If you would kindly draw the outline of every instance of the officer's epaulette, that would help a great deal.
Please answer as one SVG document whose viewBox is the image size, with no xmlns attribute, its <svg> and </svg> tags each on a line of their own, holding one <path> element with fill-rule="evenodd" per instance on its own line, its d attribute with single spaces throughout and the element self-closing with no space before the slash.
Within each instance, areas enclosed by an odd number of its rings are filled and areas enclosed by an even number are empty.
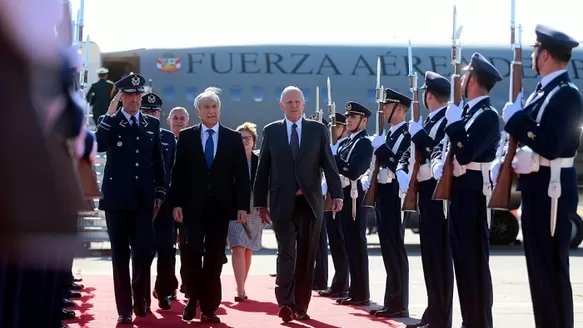
<svg viewBox="0 0 583 328">
<path fill-rule="evenodd" d="M 487 111 L 491 109 L 490 105 L 484 103 L 482 106 L 482 109 L 485 111 Z"/>
</svg>

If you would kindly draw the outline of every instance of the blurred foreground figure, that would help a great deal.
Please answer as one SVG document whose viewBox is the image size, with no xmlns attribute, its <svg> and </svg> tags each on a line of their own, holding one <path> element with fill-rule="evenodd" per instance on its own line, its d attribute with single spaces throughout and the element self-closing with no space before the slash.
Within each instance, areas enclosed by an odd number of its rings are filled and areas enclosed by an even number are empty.
<svg viewBox="0 0 583 328">
<path fill-rule="evenodd" d="M 5 77 L 0 83 L 0 95 L 4 100 L 2 121 L 0 119 L 0 138 L 3 142 L 3 151 L 7 154 L 0 163 L 0 192 L 2 196 L 0 203 L 0 293 L 0 327 L 61 327 L 61 308 L 62 294 L 59 277 L 62 272 L 70 269 L 62 259 L 71 257 L 71 246 L 75 239 L 77 211 L 83 204 L 82 192 L 77 180 L 74 164 L 64 141 L 77 138 L 85 143 L 85 132 L 82 128 L 83 113 L 73 97 L 71 65 L 54 37 L 53 27 L 62 16 L 62 3 L 58 1 L 23 0 L 19 2 L 0 0 L 0 44 L 4 50 L 0 55 L 0 69 Z M 82 156 L 90 157 L 90 152 L 82 151 Z"/>
</svg>

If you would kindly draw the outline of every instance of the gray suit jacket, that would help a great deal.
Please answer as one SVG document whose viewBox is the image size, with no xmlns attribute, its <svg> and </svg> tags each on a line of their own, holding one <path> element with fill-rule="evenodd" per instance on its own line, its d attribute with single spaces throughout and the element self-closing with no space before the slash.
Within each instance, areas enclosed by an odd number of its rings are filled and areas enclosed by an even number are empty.
<svg viewBox="0 0 583 328">
<path fill-rule="evenodd" d="M 329 190 L 333 199 L 343 198 L 341 184 L 337 167 L 330 148 L 330 143 L 327 129 L 323 124 L 313 120 L 303 119 L 301 133 L 299 154 L 295 166 L 292 156 L 288 138 L 285 119 L 268 124 L 264 129 L 262 136 L 263 138 L 254 185 L 253 203 L 254 207 L 268 207 L 268 194 L 270 215 L 273 220 L 291 220 L 292 218 L 296 190 L 295 185 L 296 180 L 313 212 L 316 219 L 323 219 L 324 205 L 321 187 L 321 172 L 324 171 L 325 176 Z"/>
</svg>

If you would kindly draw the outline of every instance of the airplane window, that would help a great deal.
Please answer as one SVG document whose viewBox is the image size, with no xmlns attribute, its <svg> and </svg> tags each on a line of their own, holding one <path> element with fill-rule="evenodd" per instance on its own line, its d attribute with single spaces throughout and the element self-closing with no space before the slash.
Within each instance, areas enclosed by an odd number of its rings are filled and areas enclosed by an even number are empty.
<svg viewBox="0 0 583 328">
<path fill-rule="evenodd" d="M 173 101 L 175 97 L 175 91 L 174 87 L 170 86 L 166 86 L 168 87 L 164 87 L 162 91 L 162 97 L 164 100 L 165 101 Z"/>
<path fill-rule="evenodd" d="M 327 104 L 328 102 L 328 97 L 327 88 L 321 88 L 320 91 L 320 100 L 325 102 L 323 103 Z M 332 98 L 334 98 L 333 96 Z"/>
<path fill-rule="evenodd" d="M 240 102 L 241 100 L 241 88 L 237 87 L 234 87 L 230 89 L 231 96 L 231 100 L 235 102 Z"/>
<path fill-rule="evenodd" d="M 284 88 L 282 87 L 276 87 L 275 92 L 275 98 L 278 103 L 280 101 L 281 93 L 282 93 Z"/>
<path fill-rule="evenodd" d="M 190 87 L 186 88 L 186 98 L 188 102 L 193 102 L 197 95 L 197 89 L 193 87 Z"/>
<path fill-rule="evenodd" d="M 367 96 L 367 100 L 370 102 L 375 103 L 376 101 L 376 89 L 368 89 Z"/>
<path fill-rule="evenodd" d="M 252 86 L 252 95 L 253 99 L 255 102 L 259 102 L 263 101 L 264 96 L 264 92 L 263 87 L 258 86 L 254 86 L 253 88 Z"/>
<path fill-rule="evenodd" d="M 304 98 L 306 102 L 309 102 L 311 97 L 310 96 L 310 89 L 308 88 L 303 88 L 301 89 L 304 95 Z"/>
</svg>

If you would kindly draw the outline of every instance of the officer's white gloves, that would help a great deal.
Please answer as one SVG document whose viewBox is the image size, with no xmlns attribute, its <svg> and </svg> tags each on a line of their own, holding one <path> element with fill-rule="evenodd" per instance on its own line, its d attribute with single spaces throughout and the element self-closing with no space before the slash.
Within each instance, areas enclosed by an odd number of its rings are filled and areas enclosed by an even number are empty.
<svg viewBox="0 0 583 328">
<path fill-rule="evenodd" d="M 407 173 L 402 170 L 397 170 L 396 175 L 397 180 L 399 185 L 399 190 L 400 188 L 401 193 L 406 193 L 408 189 L 409 183 L 409 177 Z"/>
<path fill-rule="evenodd" d="M 515 99 L 514 103 L 508 102 L 505 105 L 503 109 L 503 119 L 505 123 L 509 121 L 512 116 L 519 111 L 522 110 L 522 102 L 523 94 L 521 91 L 517 96 L 516 101 Z"/>
<path fill-rule="evenodd" d="M 443 171 L 443 163 L 440 162 L 433 165 L 432 169 L 433 177 L 437 180 L 439 180 L 441 178 Z"/>
<path fill-rule="evenodd" d="M 375 151 L 385 143 L 386 136 L 384 130 L 380 136 L 373 135 L 372 141 L 372 145 Z"/>
<path fill-rule="evenodd" d="M 423 129 L 422 122 L 422 117 L 420 116 L 418 121 L 416 122 L 412 120 L 409 121 L 409 132 L 412 137 L 414 137 L 416 133 Z"/>
<path fill-rule="evenodd" d="M 360 179 L 363 190 L 367 190 L 370 186 L 370 183 L 369 176 L 370 175 L 366 174 Z"/>
<path fill-rule="evenodd" d="M 447 125 L 449 125 L 453 123 L 461 120 L 463 107 L 464 105 L 463 100 L 461 100 L 459 105 L 456 105 L 451 101 L 448 102 L 448 106 L 445 115 L 447 121 Z"/>
</svg>

